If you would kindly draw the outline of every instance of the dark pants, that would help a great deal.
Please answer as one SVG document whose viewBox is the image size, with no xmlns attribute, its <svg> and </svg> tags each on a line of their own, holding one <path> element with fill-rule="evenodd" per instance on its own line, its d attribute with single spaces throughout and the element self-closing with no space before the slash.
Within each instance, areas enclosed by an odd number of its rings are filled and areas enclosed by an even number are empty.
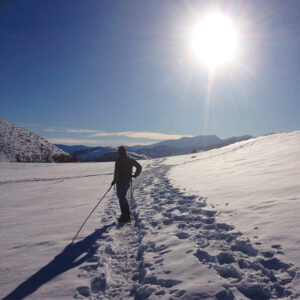
<svg viewBox="0 0 300 300">
<path fill-rule="evenodd" d="M 124 206 L 124 205 L 128 204 L 126 197 L 127 192 L 130 186 L 130 182 L 128 181 L 121 181 L 116 184 L 117 190 L 117 194 L 119 201 L 120 207 Z"/>
<path fill-rule="evenodd" d="M 130 212 L 128 203 L 126 197 L 127 192 L 130 186 L 130 182 L 128 181 L 122 181 L 124 182 L 119 182 L 116 184 L 117 188 L 117 194 L 119 201 L 121 212 L 122 213 L 120 218 L 119 219 L 120 221 L 124 221 L 126 222 L 130 220 Z"/>
</svg>

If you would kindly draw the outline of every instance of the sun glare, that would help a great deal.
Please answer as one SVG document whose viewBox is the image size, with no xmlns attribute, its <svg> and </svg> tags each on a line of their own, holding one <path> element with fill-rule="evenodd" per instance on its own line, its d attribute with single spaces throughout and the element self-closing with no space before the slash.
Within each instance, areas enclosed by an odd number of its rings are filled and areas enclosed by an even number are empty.
<svg viewBox="0 0 300 300">
<path fill-rule="evenodd" d="M 205 17 L 194 27 L 192 37 L 192 50 L 195 57 L 203 62 L 211 69 L 215 69 L 215 68 L 225 64 L 234 62 L 237 50 L 237 36 L 236 31 L 232 23 L 231 19 L 219 13 L 214 13 Z"/>
</svg>

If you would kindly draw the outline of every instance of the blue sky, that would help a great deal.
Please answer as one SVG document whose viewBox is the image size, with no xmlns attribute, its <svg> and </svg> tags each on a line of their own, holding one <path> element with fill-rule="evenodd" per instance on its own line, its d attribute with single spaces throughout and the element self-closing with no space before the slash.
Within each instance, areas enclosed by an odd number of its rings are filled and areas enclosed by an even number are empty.
<svg viewBox="0 0 300 300">
<path fill-rule="evenodd" d="M 300 1 L 279 0 L 265 1 L 150 1 L 47 0 L 0 0 L 0 117 L 25 127 L 55 143 L 97 145 L 108 145 L 149 143 L 164 139 L 203 134 L 215 134 L 222 138 L 247 134 L 257 136 L 272 132 L 300 130 L 300 105 L 299 96 L 300 74 Z M 211 76 L 206 67 L 190 55 L 188 31 L 203 14 L 216 9 L 230 17 L 239 35 L 239 56 L 234 64 L 222 67 Z"/>
</svg>

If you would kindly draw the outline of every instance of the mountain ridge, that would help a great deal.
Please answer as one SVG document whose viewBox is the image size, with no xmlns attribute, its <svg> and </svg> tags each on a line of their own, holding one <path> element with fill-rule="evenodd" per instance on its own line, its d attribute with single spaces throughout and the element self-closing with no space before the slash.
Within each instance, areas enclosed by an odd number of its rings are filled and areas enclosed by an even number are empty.
<svg viewBox="0 0 300 300">
<path fill-rule="evenodd" d="M 72 157 L 67 153 L 61 149 L 55 146 L 45 139 L 35 134 L 28 130 L 0 118 L 0 161 L 17 162 L 63 162 L 72 161 Z"/>
<path fill-rule="evenodd" d="M 115 161 L 117 157 L 117 148 L 115 147 L 109 147 L 111 146 L 104 147 L 98 146 L 92 147 L 81 145 L 77 145 L 71 146 L 60 144 L 55 144 L 57 147 L 76 157 L 79 160 L 85 162 L 100 162 Z M 133 158 L 138 159 L 147 159 L 147 157 L 146 156 L 142 154 L 138 154 L 132 151 L 128 150 L 128 154 Z"/>
<path fill-rule="evenodd" d="M 66 162 L 79 160 L 85 162 L 96 162 L 115 161 L 117 156 L 117 148 L 108 146 L 104 147 L 101 146 L 91 147 L 83 145 L 74 145 L 72 146 L 60 144 L 53 145 L 45 139 L 35 134 L 28 130 L 0 118 L 0 131 L 1 135 L 0 142 L 0 161 L 25 162 Z M 193 137 L 183 137 L 179 139 L 166 140 L 148 145 L 143 145 L 127 146 L 128 155 L 136 159 L 159 158 L 198 152 L 205 151 L 226 146 L 234 143 L 252 138 L 252 136 L 247 135 L 222 139 L 215 135 L 200 135 Z"/>
<path fill-rule="evenodd" d="M 179 139 L 168 140 L 148 145 L 142 145 L 128 146 L 127 148 L 128 154 L 134 158 L 138 159 L 155 158 L 186 154 L 191 153 L 205 151 L 226 146 L 233 143 L 253 138 L 249 135 L 245 135 L 237 137 L 231 137 L 223 140 L 215 135 L 199 135 L 194 137 L 183 137 Z M 114 161 L 116 157 L 117 148 L 113 147 L 104 147 L 98 146 L 94 147 L 90 147 L 82 145 L 66 146 L 68 145 L 55 144 L 59 147 L 69 153 L 77 156 L 81 161 Z"/>
</svg>

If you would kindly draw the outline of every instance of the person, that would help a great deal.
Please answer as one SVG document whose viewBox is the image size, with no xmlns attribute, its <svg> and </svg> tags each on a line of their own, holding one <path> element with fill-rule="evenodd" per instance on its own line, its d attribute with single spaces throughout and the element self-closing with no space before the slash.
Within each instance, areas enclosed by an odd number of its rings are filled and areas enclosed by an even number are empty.
<svg viewBox="0 0 300 300">
<path fill-rule="evenodd" d="M 114 178 L 111 184 L 112 185 L 116 184 L 117 190 L 117 198 L 118 196 L 121 211 L 121 215 L 118 220 L 121 222 L 126 222 L 130 221 L 130 211 L 126 196 L 128 190 L 133 176 L 134 178 L 138 177 L 141 172 L 142 168 L 140 164 L 135 160 L 127 155 L 126 149 L 123 145 L 118 148 L 118 153 L 119 155 L 115 163 Z M 134 175 L 132 175 L 133 167 L 137 168 L 136 169 Z"/>
</svg>

